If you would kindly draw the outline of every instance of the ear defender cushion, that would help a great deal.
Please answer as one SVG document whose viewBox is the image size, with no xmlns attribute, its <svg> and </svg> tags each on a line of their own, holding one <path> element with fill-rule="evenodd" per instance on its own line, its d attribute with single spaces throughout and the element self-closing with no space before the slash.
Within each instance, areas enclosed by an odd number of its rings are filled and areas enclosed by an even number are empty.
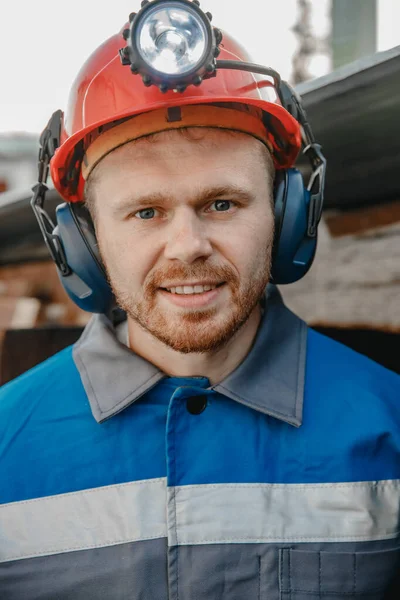
<svg viewBox="0 0 400 600">
<path fill-rule="evenodd" d="M 308 213 L 310 194 L 305 188 L 301 173 L 296 169 L 277 171 L 275 182 L 275 189 L 274 193 L 275 205 L 275 233 L 271 277 L 271 282 L 275 284 L 287 284 L 295 282 L 304 277 L 310 268 L 314 259 L 317 243 L 317 237 L 312 238 L 307 235 Z"/>
<path fill-rule="evenodd" d="M 82 205 L 74 205 L 70 203 L 63 203 L 57 207 L 56 213 L 57 217 L 57 226 L 53 232 L 60 237 L 68 263 L 73 273 L 67 276 L 60 276 L 61 282 L 70 298 L 83 310 L 94 313 L 108 313 L 113 304 L 113 296 L 112 291 L 108 283 L 105 271 L 102 265 L 97 245 L 94 229 L 86 208 Z"/>
</svg>

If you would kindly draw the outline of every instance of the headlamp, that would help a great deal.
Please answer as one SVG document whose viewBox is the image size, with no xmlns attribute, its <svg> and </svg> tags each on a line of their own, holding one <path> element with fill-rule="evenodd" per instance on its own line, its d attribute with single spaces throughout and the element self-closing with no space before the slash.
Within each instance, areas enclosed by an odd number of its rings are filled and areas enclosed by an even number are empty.
<svg viewBox="0 0 400 600">
<path fill-rule="evenodd" d="M 124 30 L 124 37 L 127 41 L 127 46 L 120 51 L 122 62 L 129 65 L 133 74 L 141 74 L 145 86 L 156 85 L 164 92 L 173 88 L 182 92 L 189 84 L 200 85 L 204 78 L 213 74 L 216 67 L 215 57 L 219 54 L 218 46 L 222 38 L 220 31 L 211 27 L 211 14 L 202 12 L 197 1 L 183 0 L 155 0 L 151 2 L 144 0 L 139 14 L 131 14 L 129 29 Z"/>
</svg>

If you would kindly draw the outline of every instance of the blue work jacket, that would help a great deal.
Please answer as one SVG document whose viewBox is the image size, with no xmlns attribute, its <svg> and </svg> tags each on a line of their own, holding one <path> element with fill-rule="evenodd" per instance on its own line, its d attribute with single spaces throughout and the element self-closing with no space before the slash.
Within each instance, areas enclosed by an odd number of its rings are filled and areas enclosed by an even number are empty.
<svg viewBox="0 0 400 600">
<path fill-rule="evenodd" d="M 183 378 L 169 377 L 129 349 L 117 336 L 114 325 L 104 316 L 94 316 L 77 343 L 0 389 L 0 598 L 8 600 L 348 600 L 400 598 L 400 586 L 396 579 L 400 566 L 399 516 L 400 508 L 400 377 L 366 358 L 312 330 L 284 306 L 277 289 L 270 286 L 263 316 L 253 347 L 241 365 L 223 381 L 214 386 L 204 377 Z"/>
</svg>

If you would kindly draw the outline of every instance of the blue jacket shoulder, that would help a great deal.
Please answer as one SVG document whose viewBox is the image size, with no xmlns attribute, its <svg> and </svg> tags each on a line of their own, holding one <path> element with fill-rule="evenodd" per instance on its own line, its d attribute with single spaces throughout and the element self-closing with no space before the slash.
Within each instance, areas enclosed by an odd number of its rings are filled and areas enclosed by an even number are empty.
<svg viewBox="0 0 400 600">
<path fill-rule="evenodd" d="M 368 400 L 374 398 L 381 404 L 382 400 L 388 409 L 389 405 L 400 417 L 400 406 L 399 402 L 400 390 L 400 375 L 386 368 L 363 355 L 336 341 L 310 329 L 308 339 L 307 364 L 307 379 L 308 385 L 312 386 L 317 393 L 336 397 L 336 402 L 359 403 L 362 397 L 366 400 L 363 408 L 367 410 Z"/>
</svg>

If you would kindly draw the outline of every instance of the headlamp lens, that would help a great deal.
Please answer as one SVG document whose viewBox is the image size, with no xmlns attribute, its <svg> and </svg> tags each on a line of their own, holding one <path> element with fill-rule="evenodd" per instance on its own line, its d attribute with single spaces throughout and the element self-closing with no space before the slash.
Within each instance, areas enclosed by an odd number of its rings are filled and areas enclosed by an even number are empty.
<svg viewBox="0 0 400 600">
<path fill-rule="evenodd" d="M 137 30 L 137 51 L 151 68 L 167 75 L 184 75 L 194 70 L 201 62 L 207 47 L 208 41 L 207 30 L 200 16 L 189 6 L 183 6 L 178 2 L 169 2 L 162 6 L 158 5 L 147 12 Z"/>
</svg>

